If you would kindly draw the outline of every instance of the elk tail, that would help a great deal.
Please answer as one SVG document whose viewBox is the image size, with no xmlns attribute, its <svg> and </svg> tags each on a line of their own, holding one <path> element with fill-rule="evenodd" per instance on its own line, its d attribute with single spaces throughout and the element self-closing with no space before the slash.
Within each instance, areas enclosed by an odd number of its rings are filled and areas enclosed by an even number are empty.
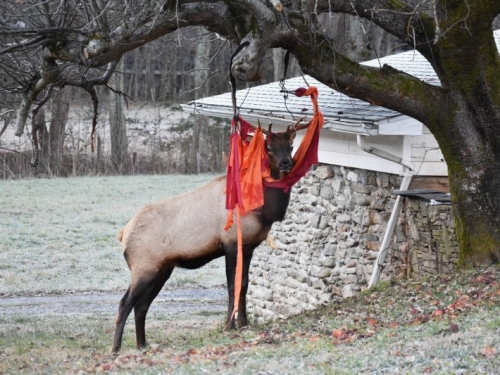
<svg viewBox="0 0 500 375">
<path fill-rule="evenodd" d="M 122 240 L 124 229 L 121 229 L 119 233 L 116 236 L 117 240 L 120 242 L 122 242 Z"/>
</svg>

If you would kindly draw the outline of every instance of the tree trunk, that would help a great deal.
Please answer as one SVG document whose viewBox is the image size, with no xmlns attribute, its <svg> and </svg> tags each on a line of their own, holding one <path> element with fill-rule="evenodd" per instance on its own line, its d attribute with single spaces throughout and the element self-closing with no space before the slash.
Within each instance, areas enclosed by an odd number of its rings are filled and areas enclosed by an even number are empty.
<svg viewBox="0 0 500 375">
<path fill-rule="evenodd" d="M 36 116 L 34 125 L 37 138 L 38 148 L 39 152 L 37 158 L 38 158 L 37 163 L 47 169 L 50 174 L 49 164 L 49 160 L 48 156 L 49 152 L 49 134 L 46 126 L 45 113 L 44 108 L 41 108 L 38 112 Z"/>
<path fill-rule="evenodd" d="M 132 74 L 133 74 L 133 92 L 133 98 L 136 100 L 140 100 L 140 89 L 139 78 L 142 77 L 142 64 L 139 63 L 141 59 L 140 60 L 140 55 L 139 53 L 140 49 L 139 48 L 135 50 L 134 51 L 134 62 Z"/>
<path fill-rule="evenodd" d="M 444 97 L 440 106 L 440 116 L 436 127 L 433 123 L 429 127 L 438 141 L 448 166 L 451 193 L 462 264 L 470 262 L 475 263 L 487 263 L 500 261 L 500 134 L 497 129 L 500 122 L 500 81 L 497 77 L 499 67 L 498 52 L 494 44 L 478 49 L 476 41 L 466 36 L 461 38 L 458 34 L 460 30 L 456 28 L 450 31 L 451 37 L 456 33 L 455 39 L 462 42 L 447 51 L 447 55 L 443 54 L 443 64 L 447 70 L 447 76 L 441 80 L 450 93 Z M 475 31 L 476 37 L 480 38 L 480 31 Z M 483 30 L 489 34 L 492 30 Z"/>
<path fill-rule="evenodd" d="M 209 36 L 203 28 L 198 28 L 198 42 L 196 50 L 194 85 L 196 89 L 195 95 L 196 99 L 204 97 L 208 95 L 209 87 L 208 81 L 209 71 L 209 57 L 210 51 Z M 195 115 L 195 119 L 193 129 L 192 143 L 190 160 L 192 161 L 191 166 L 192 172 L 197 173 L 205 172 L 210 168 L 207 168 L 207 161 L 209 153 L 207 121 L 200 117 L 204 116 Z"/>
<path fill-rule="evenodd" d="M 37 132 L 38 145 L 43 154 L 47 155 L 48 149 L 48 131 L 46 125 L 45 111 L 42 107 L 38 112 L 35 118 L 35 128 Z"/>
<path fill-rule="evenodd" d="M 500 261 L 500 143 L 496 135 L 492 137 L 489 133 L 490 123 L 482 124 L 477 114 L 478 107 L 455 92 L 451 95 L 455 97 L 454 103 L 458 103 L 458 108 L 455 113 L 455 118 L 450 121 L 451 126 L 435 135 L 440 145 L 448 167 L 449 181 L 460 253 L 460 262 L 464 264 L 470 262 L 474 264 Z"/>
<path fill-rule="evenodd" d="M 283 49 L 279 48 L 275 48 L 272 50 L 274 73 L 274 81 L 277 82 L 283 79 L 284 63 L 284 57 L 286 52 Z"/>
<path fill-rule="evenodd" d="M 65 133 L 69 110 L 69 97 L 70 93 L 68 89 L 59 90 L 59 94 L 52 100 L 51 118 L 49 130 L 49 166 L 51 173 L 58 175 L 62 175 L 62 162 L 64 146 Z"/>
<path fill-rule="evenodd" d="M 441 81 L 441 88 L 436 90 L 430 85 L 425 85 L 415 82 L 399 86 L 397 82 L 404 82 L 395 73 L 392 90 L 387 90 L 377 82 L 379 75 L 372 75 L 369 80 L 370 85 L 363 84 L 368 80 L 361 79 L 353 80 L 348 67 L 351 62 L 331 53 L 329 48 L 320 49 L 321 43 L 311 50 L 303 44 L 293 50 L 304 71 L 354 97 L 362 90 L 365 97 L 378 97 L 380 103 L 387 107 L 413 117 L 425 124 L 436 138 L 448 166 L 453 208 L 461 263 L 488 263 L 500 260 L 500 180 L 500 133 L 497 128 L 500 123 L 500 82 L 498 75 L 500 63 L 491 28 L 476 26 L 474 20 L 480 25 L 485 22 L 478 15 L 477 19 L 467 18 L 468 30 L 458 27 L 447 28 L 446 37 L 431 47 L 436 51 L 421 50 L 433 66 Z M 331 58 L 330 64 L 337 67 L 334 81 L 326 58 Z M 351 84 L 361 84 L 356 95 L 351 91 Z M 391 69 L 381 69 L 387 77 L 391 75 Z M 314 56 L 321 56 L 321 64 L 316 60 Z M 485 40 L 489 43 L 477 43 Z M 413 103 L 414 97 L 419 99 Z"/>
<path fill-rule="evenodd" d="M 126 122 L 124 110 L 125 105 L 125 101 L 122 95 L 109 91 L 110 112 L 109 113 L 111 149 L 111 161 L 113 166 L 118 173 L 123 174 L 128 173 L 130 164 L 128 152 L 128 142 L 126 128 Z M 109 84 L 117 91 L 123 91 L 124 87 L 123 78 L 123 60 L 117 65 L 117 72 L 113 74 Z"/>
</svg>

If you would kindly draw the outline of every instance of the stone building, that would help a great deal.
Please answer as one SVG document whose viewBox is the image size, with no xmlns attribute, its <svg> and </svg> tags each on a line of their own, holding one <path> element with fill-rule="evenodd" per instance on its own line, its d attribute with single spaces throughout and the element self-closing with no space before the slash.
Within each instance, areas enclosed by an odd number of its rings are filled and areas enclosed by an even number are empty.
<svg viewBox="0 0 500 375">
<path fill-rule="evenodd" d="M 267 242 L 256 249 L 252 262 L 249 293 L 248 299 L 252 306 L 254 316 L 265 321 L 292 315 L 338 298 L 350 297 L 368 285 L 381 250 L 381 244 L 397 198 L 392 192 L 400 186 L 403 177 L 387 173 L 322 164 L 311 170 L 292 190 L 292 200 L 285 220 L 274 225 Z M 414 273 L 421 275 L 451 272 L 457 263 L 457 245 L 450 206 L 446 204 L 430 204 L 429 200 L 416 197 L 405 197 L 394 230 L 387 245 L 388 253 L 380 267 L 382 279 L 407 277 Z"/>
</svg>

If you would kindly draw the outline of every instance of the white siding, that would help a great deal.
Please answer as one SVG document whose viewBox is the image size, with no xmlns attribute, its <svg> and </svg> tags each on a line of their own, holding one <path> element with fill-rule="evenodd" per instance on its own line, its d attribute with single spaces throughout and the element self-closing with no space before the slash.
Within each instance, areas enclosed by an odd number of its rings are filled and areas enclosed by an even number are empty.
<svg viewBox="0 0 500 375">
<path fill-rule="evenodd" d="M 331 131 L 329 130 L 322 130 L 319 145 L 319 150 L 318 157 L 320 162 L 323 163 L 347 167 L 364 169 L 396 174 L 403 174 L 403 167 L 399 164 L 375 156 L 364 151 L 358 146 L 356 135 Z M 365 139 L 367 144 L 383 150 L 397 156 L 402 157 L 403 147 L 403 136 L 377 136 L 375 137 L 366 137 Z M 303 134 L 299 133 L 295 142 L 295 149 L 300 144 Z"/>
<path fill-rule="evenodd" d="M 435 138 L 424 125 L 422 136 L 407 136 L 410 138 L 411 150 L 411 161 L 416 169 L 416 175 L 441 176 L 447 176 L 448 174 L 447 167 L 444 158 Z"/>
<path fill-rule="evenodd" d="M 424 125 L 422 135 L 403 136 L 399 135 L 366 137 L 365 142 L 369 145 L 385 151 L 402 158 L 406 162 L 410 161 L 414 168 L 414 174 L 424 176 L 447 176 L 447 167 L 434 137 Z M 333 165 L 337 165 L 352 168 L 357 168 L 395 174 L 404 174 L 404 169 L 400 164 L 386 160 L 363 151 L 358 145 L 356 135 L 347 133 L 336 132 L 328 129 L 322 129 L 320 137 L 318 158 L 320 162 Z M 294 144 L 294 149 L 297 149 L 306 131 L 298 131 Z M 286 127 L 273 125 L 273 131 L 284 131 Z"/>
</svg>

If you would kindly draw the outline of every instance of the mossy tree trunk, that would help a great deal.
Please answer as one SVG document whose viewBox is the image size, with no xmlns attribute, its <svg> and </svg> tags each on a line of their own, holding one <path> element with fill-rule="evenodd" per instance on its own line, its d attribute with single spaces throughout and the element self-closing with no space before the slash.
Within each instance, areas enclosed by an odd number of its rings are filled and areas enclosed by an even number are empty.
<svg viewBox="0 0 500 375">
<path fill-rule="evenodd" d="M 492 30 L 479 19 L 476 23 L 471 17 L 474 38 L 468 37 L 452 28 L 450 38 L 456 41 L 452 45 L 443 41 L 441 55 L 441 67 L 446 72 L 442 79 L 448 91 L 439 107 L 441 111 L 438 121 L 428 123 L 429 128 L 436 137 L 445 157 L 448 167 L 451 192 L 462 263 L 472 262 L 485 263 L 500 260 L 500 128 L 500 61 L 496 46 L 492 43 L 481 43 L 482 47 L 478 48 L 478 40 L 490 40 Z"/>
<path fill-rule="evenodd" d="M 500 261 L 500 57 L 493 38 L 492 21 L 499 5 L 484 8 L 468 13 L 467 6 L 452 8 L 443 2 L 436 11 L 441 20 L 458 22 L 464 14 L 468 14 L 465 25 L 449 28 L 446 35 L 440 37 L 435 44 L 429 43 L 419 50 L 433 66 L 441 81 L 441 87 L 431 86 L 409 76 L 404 78 L 398 70 L 385 66 L 375 70 L 354 65 L 352 61 L 333 51 L 327 40 L 317 35 L 305 40 L 293 42 L 291 47 L 303 70 L 323 82 L 351 96 L 358 97 L 409 115 L 423 122 L 432 132 L 439 144 L 448 166 L 453 208 L 455 213 L 461 263 L 487 263 Z"/>
<path fill-rule="evenodd" d="M 434 133 L 443 152 L 448 168 L 450 187 L 458 237 L 461 263 L 488 263 L 500 260 L 500 148 L 498 132 L 494 132 L 491 121 L 498 117 L 498 112 L 482 119 L 478 113 L 483 109 L 487 99 L 480 95 L 469 98 L 457 91 L 450 93 L 451 108 L 443 108 L 443 121 L 439 123 L 443 127 Z M 478 106 L 478 99 L 482 103 Z"/>
</svg>

